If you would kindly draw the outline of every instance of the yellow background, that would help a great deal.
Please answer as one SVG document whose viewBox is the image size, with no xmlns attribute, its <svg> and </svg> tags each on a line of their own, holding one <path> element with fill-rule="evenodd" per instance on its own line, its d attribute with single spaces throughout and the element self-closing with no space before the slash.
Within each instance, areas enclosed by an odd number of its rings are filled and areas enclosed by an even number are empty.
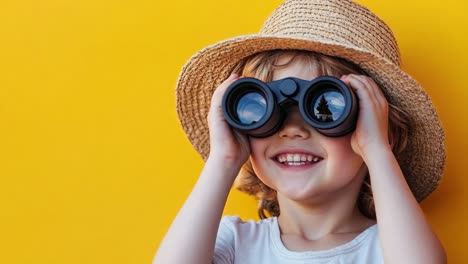
<svg viewBox="0 0 468 264">
<path fill-rule="evenodd" d="M 0 0 L 0 263 L 150 263 L 160 241 L 197 178 L 202 162 L 185 137 L 178 123 L 175 111 L 174 87 L 180 68 L 190 56 L 203 47 L 219 40 L 241 34 L 256 32 L 266 17 L 281 1 L 250 0 L 228 1 L 202 0 L 155 1 L 145 0 Z M 466 207 L 468 179 L 465 167 L 467 160 L 468 66 L 468 3 L 460 0 L 439 0 L 391 1 L 361 0 L 392 26 L 399 42 L 405 70 L 417 79 L 433 98 L 446 130 L 448 155 L 444 179 L 435 193 L 421 204 L 445 246 L 451 263 L 466 263 L 468 211 Z M 255 217 L 255 202 L 243 194 L 232 192 L 226 210 L 226 214 L 238 214 L 245 218 Z"/>
</svg>

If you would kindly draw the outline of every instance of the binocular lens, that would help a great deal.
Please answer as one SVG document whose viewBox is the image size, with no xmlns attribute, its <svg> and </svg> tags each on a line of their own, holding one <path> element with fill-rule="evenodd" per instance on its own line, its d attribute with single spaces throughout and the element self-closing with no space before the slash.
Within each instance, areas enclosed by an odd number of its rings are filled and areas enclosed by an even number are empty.
<svg viewBox="0 0 468 264">
<path fill-rule="evenodd" d="M 342 115 L 344 111 L 345 105 L 345 100 L 343 94 L 337 91 L 330 90 L 324 91 L 316 96 L 312 101 L 312 104 L 309 106 L 313 108 L 308 111 L 315 114 L 311 116 L 317 121 L 326 123 L 329 122 L 333 122 L 339 119 Z"/>
<path fill-rule="evenodd" d="M 244 94 L 239 98 L 236 107 L 236 114 L 238 119 L 241 124 L 248 125 L 253 124 L 259 121 L 266 113 L 266 101 L 265 97 L 261 94 L 255 91 L 251 91 Z"/>
</svg>

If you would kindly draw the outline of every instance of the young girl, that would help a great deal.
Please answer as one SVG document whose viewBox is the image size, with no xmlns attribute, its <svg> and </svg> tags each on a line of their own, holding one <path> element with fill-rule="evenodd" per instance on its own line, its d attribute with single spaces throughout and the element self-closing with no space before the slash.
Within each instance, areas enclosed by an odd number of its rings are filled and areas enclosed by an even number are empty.
<svg viewBox="0 0 468 264">
<path fill-rule="evenodd" d="M 177 88 L 179 118 L 190 140 L 206 162 L 198 182 L 162 242 L 153 263 L 407 263 L 446 263 L 444 249 L 426 219 L 418 203 L 433 191 L 440 180 L 445 160 L 444 137 L 440 122 L 428 96 L 414 80 L 400 69 L 398 47 L 391 31 L 381 20 L 364 7 L 347 0 L 286 0 L 268 19 L 259 34 L 238 37 L 220 42 L 201 51 L 189 61 L 182 71 Z M 283 105 L 286 116 L 280 128 L 272 135 L 262 138 L 252 137 L 230 127 L 226 121 L 221 105 L 223 95 L 230 84 L 241 77 L 254 77 L 266 82 L 292 77 L 308 80 L 312 80 L 320 76 L 336 76 L 355 92 L 359 101 L 359 113 L 356 128 L 352 133 L 338 137 L 329 137 L 320 133 L 303 119 L 296 104 Z M 228 194 L 236 178 L 239 189 L 255 196 L 258 200 L 260 221 L 243 221 L 237 217 L 221 217 Z"/>
</svg>

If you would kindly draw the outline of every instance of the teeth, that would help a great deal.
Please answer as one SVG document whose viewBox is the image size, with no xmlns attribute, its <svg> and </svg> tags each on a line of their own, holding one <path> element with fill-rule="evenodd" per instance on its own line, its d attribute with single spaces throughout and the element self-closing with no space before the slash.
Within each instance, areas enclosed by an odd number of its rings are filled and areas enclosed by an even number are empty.
<svg viewBox="0 0 468 264">
<path fill-rule="evenodd" d="M 299 166 L 304 165 L 307 163 L 303 162 L 288 162 L 287 164 L 290 166 Z"/>
<path fill-rule="evenodd" d="M 322 159 L 321 158 L 311 155 L 306 154 L 290 153 L 286 153 L 288 154 L 283 154 L 279 155 L 276 157 L 277 161 L 285 164 L 287 163 L 288 165 L 297 166 L 304 165 L 308 163 L 314 163 L 318 162 Z"/>
<path fill-rule="evenodd" d="M 302 159 L 301 158 L 299 154 L 295 154 L 293 157 L 293 161 L 298 162 Z"/>
</svg>

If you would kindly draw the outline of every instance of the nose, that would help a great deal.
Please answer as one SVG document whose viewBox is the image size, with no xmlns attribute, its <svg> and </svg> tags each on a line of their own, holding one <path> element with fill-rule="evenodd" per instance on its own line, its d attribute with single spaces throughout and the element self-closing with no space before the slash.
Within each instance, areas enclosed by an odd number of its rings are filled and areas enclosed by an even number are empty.
<svg viewBox="0 0 468 264">
<path fill-rule="evenodd" d="M 306 139 L 310 137 L 311 133 L 310 129 L 306 123 L 301 116 L 297 107 L 288 110 L 284 121 L 278 133 L 281 138 L 300 139 Z"/>
</svg>

